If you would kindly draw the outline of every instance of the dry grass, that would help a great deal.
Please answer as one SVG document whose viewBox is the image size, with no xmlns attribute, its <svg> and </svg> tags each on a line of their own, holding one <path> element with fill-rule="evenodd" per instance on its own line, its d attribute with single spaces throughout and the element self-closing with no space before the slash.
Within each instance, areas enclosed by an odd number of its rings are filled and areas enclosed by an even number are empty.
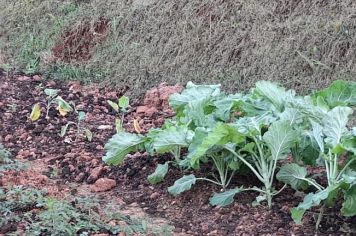
<svg viewBox="0 0 356 236">
<path fill-rule="evenodd" d="M 356 2 L 352 0 L 324 1 L 279 0 L 240 0 L 182 0 L 178 1 L 168 0 L 94 0 L 90 1 L 28 0 L 11 1 L 3 0 L 5 8 L 0 11 L 0 21 L 4 27 L 0 31 L 0 50 L 9 64 L 21 69 L 32 68 L 27 64 L 38 61 L 37 70 L 51 77 L 76 79 L 114 84 L 118 86 L 129 85 L 132 93 L 139 94 L 144 90 L 165 81 L 169 83 L 184 82 L 192 80 L 198 83 L 221 83 L 229 90 L 246 90 L 258 80 L 264 79 L 279 81 L 288 87 L 292 87 L 302 92 L 307 92 L 325 86 L 335 79 L 356 80 Z M 89 60 L 65 62 L 54 60 L 51 49 L 55 44 L 64 40 L 65 33 L 77 26 L 83 26 L 84 22 L 95 22 L 103 18 L 107 19 L 111 22 L 107 38 L 96 45 Z"/>
</svg>

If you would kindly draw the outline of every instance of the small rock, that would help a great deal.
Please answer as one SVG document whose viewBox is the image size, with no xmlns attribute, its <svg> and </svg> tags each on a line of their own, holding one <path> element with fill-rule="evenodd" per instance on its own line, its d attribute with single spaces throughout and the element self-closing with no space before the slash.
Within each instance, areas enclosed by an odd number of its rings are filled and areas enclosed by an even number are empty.
<svg viewBox="0 0 356 236">
<path fill-rule="evenodd" d="M 6 135 L 4 139 L 5 142 L 9 142 L 13 137 L 13 136 L 9 134 L 10 135 Z"/>
<path fill-rule="evenodd" d="M 97 128 L 97 129 L 102 130 L 109 130 L 113 129 L 113 126 L 111 125 L 99 125 Z"/>
<path fill-rule="evenodd" d="M 46 87 L 52 87 L 56 86 L 56 82 L 53 81 L 49 81 L 46 85 Z"/>
<path fill-rule="evenodd" d="M 76 182 L 82 182 L 85 176 L 85 174 L 84 173 L 80 173 L 75 179 Z"/>
<path fill-rule="evenodd" d="M 202 223 L 202 231 L 204 232 L 208 232 L 209 230 L 209 225 L 204 223 L 203 225 Z"/>
<path fill-rule="evenodd" d="M 150 199 L 155 199 L 159 197 L 161 195 L 157 192 L 155 192 L 150 195 Z"/>
<path fill-rule="evenodd" d="M 110 190 L 116 186 L 116 181 L 112 179 L 106 178 L 100 178 L 91 186 L 91 190 L 95 192 L 102 192 Z"/>
<path fill-rule="evenodd" d="M 104 150 L 103 146 L 101 145 L 97 145 L 96 148 L 96 150 Z"/>
<path fill-rule="evenodd" d="M 24 159 L 28 158 L 31 154 L 32 153 L 28 150 L 20 150 L 17 155 L 16 158 L 20 159 Z"/>
<path fill-rule="evenodd" d="M 38 82 L 43 80 L 43 78 L 42 77 L 38 75 L 34 75 L 32 78 L 34 82 L 35 81 Z"/>
<path fill-rule="evenodd" d="M 98 166 L 100 167 L 97 167 L 91 170 L 90 174 L 87 181 L 89 182 L 87 183 L 92 183 L 97 180 L 102 173 L 103 173 L 104 169 L 102 166 Z"/>
<path fill-rule="evenodd" d="M 31 79 L 31 77 L 25 76 L 21 76 L 17 78 L 17 80 L 22 81 L 30 81 Z"/>
</svg>

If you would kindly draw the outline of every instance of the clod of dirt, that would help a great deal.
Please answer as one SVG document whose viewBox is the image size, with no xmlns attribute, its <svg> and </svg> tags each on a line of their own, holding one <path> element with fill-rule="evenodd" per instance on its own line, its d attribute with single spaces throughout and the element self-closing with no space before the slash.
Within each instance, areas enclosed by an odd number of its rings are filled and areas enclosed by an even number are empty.
<svg viewBox="0 0 356 236">
<path fill-rule="evenodd" d="M 103 166 L 98 166 L 100 167 L 95 167 L 95 168 L 91 170 L 90 174 L 87 180 L 88 183 L 92 183 L 98 179 L 101 174 L 103 174 L 105 170 Z"/>
<path fill-rule="evenodd" d="M 172 111 L 169 106 L 169 96 L 172 94 L 180 92 L 184 89 L 181 85 L 177 84 L 173 86 L 167 86 L 164 82 L 157 87 L 147 91 L 144 99 L 143 106 L 139 106 L 136 111 L 138 114 L 143 115 L 147 117 L 151 117 L 160 111 L 164 112 L 165 113 L 172 113 Z"/>
<path fill-rule="evenodd" d="M 115 187 L 116 187 L 116 181 L 112 179 L 106 178 L 100 178 L 91 186 L 91 190 L 94 192 L 102 192 L 110 190 Z"/>
</svg>

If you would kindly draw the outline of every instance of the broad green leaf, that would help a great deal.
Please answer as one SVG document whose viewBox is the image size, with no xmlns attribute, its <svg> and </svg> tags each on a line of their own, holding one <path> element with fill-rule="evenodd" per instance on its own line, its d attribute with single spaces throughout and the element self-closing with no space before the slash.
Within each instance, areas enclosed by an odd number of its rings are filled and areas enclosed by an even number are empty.
<svg viewBox="0 0 356 236">
<path fill-rule="evenodd" d="M 289 125 L 294 125 L 299 124 L 303 122 L 302 115 L 298 110 L 298 109 L 288 107 L 279 115 L 279 119 L 283 121 L 287 121 L 291 124 Z"/>
<path fill-rule="evenodd" d="M 234 125 L 238 130 L 239 132 L 249 136 L 261 135 L 261 129 L 263 126 L 267 126 L 271 124 L 272 122 L 276 121 L 276 120 L 275 116 L 274 118 L 271 112 L 266 112 L 257 116 L 249 117 L 243 117 L 237 120 L 234 124 Z"/>
<path fill-rule="evenodd" d="M 126 110 L 129 106 L 129 98 L 125 96 L 121 96 L 118 101 L 118 105 L 121 109 Z"/>
<path fill-rule="evenodd" d="M 60 136 L 63 137 L 65 136 L 68 128 L 70 124 L 71 123 L 67 123 L 67 124 L 61 127 L 61 129 Z"/>
<path fill-rule="evenodd" d="M 58 90 L 54 89 L 45 89 L 44 92 L 47 96 L 52 97 L 56 96 L 58 94 Z"/>
<path fill-rule="evenodd" d="M 278 111 L 282 112 L 284 110 L 285 102 L 285 101 L 287 97 L 291 98 L 295 96 L 295 92 L 291 90 L 286 91 L 284 88 L 275 83 L 268 81 L 260 81 L 256 83 L 256 87 L 253 91 L 253 93 L 265 99 L 266 99 L 274 105 Z"/>
<path fill-rule="evenodd" d="M 354 185 L 345 193 L 344 200 L 341 210 L 341 212 L 344 216 L 351 217 L 356 215 L 356 185 Z"/>
<path fill-rule="evenodd" d="M 314 105 L 313 101 L 310 96 L 305 96 L 303 97 L 296 97 L 292 99 L 287 99 L 286 104 L 287 102 L 287 106 L 298 110 L 302 117 L 321 123 L 322 120 L 325 116 L 328 110 L 327 110 L 323 107 L 318 106 Z"/>
<path fill-rule="evenodd" d="M 237 132 L 236 128 L 227 124 L 221 123 L 220 123 L 210 132 L 208 132 L 208 134 L 204 139 L 201 144 L 197 147 L 196 151 L 193 156 L 189 156 L 190 160 L 192 166 L 196 166 L 199 162 L 200 158 L 205 155 L 208 150 L 217 145 L 222 146 L 228 143 L 240 143 L 244 141 L 245 139 L 244 135 L 243 135 L 238 132 Z"/>
<path fill-rule="evenodd" d="M 143 150 L 144 146 L 144 143 L 146 140 L 143 136 L 135 134 L 123 132 L 116 134 L 106 143 L 105 147 L 106 151 L 106 155 L 103 157 L 103 161 L 108 164 L 116 165 L 121 164 L 127 154 L 134 152 Z"/>
<path fill-rule="evenodd" d="M 81 121 L 85 120 L 86 116 L 86 113 L 82 111 L 79 111 L 78 114 L 78 120 Z"/>
<path fill-rule="evenodd" d="M 271 150 L 272 158 L 275 159 L 279 159 L 284 158 L 288 154 L 295 143 L 298 137 L 298 136 L 297 132 L 293 130 L 288 121 L 277 121 L 271 125 L 268 131 L 263 135 L 263 139 Z"/>
<path fill-rule="evenodd" d="M 184 114 L 183 118 L 188 120 L 192 122 L 195 126 L 196 127 L 214 127 L 217 123 L 215 119 L 213 114 L 208 114 L 205 112 L 205 108 L 209 105 L 207 100 L 198 100 L 189 102 L 184 108 L 183 113 Z"/>
<path fill-rule="evenodd" d="M 320 91 L 316 92 L 313 96 L 314 99 L 323 98 L 329 106 L 331 108 L 333 108 L 337 106 L 352 106 L 356 105 L 356 83 L 354 82 L 348 82 L 340 80 L 337 80 L 332 83 L 329 87 Z"/>
<path fill-rule="evenodd" d="M 223 207 L 229 205 L 234 202 L 234 197 L 237 193 L 241 192 L 241 189 L 239 188 L 234 188 L 236 189 L 231 189 L 221 193 L 214 193 L 214 194 L 209 200 L 211 205 L 216 206 L 221 206 Z"/>
<path fill-rule="evenodd" d="M 168 171 L 168 162 L 164 163 L 166 164 L 158 164 L 157 168 L 155 169 L 154 173 L 150 174 L 147 178 L 150 184 L 156 184 L 164 180 L 165 177 Z"/>
<path fill-rule="evenodd" d="M 339 187 L 339 185 L 333 185 L 335 186 L 330 186 L 323 190 L 319 191 L 316 193 L 310 193 L 306 195 L 302 203 L 301 203 L 296 207 L 291 210 L 293 220 L 298 224 L 300 224 L 305 211 L 315 206 L 317 206 L 321 204 L 321 202 L 327 199 L 329 195 L 329 193 L 333 191 Z"/>
<path fill-rule="evenodd" d="M 198 167 L 196 166 L 191 166 L 190 161 L 192 157 L 196 155 L 197 152 L 199 147 L 202 143 L 203 141 L 206 137 L 208 133 L 208 130 L 205 128 L 199 127 L 195 129 L 195 130 L 193 138 L 188 148 L 188 154 L 186 158 L 179 164 L 183 166 L 184 167 Z"/>
<path fill-rule="evenodd" d="M 342 176 L 342 180 L 346 183 L 352 185 L 356 185 L 356 171 L 350 170 L 350 169 L 346 171 L 345 172 Z"/>
<path fill-rule="evenodd" d="M 109 100 L 107 100 L 108 104 L 117 112 L 119 112 L 119 105 L 116 103 Z"/>
<path fill-rule="evenodd" d="M 84 134 L 88 141 L 91 142 L 93 138 L 93 136 L 92 132 L 88 129 L 87 128 L 84 130 Z"/>
<path fill-rule="evenodd" d="M 41 108 L 39 103 L 37 103 L 33 106 L 30 116 L 31 121 L 35 121 L 39 119 L 41 115 Z"/>
<path fill-rule="evenodd" d="M 178 127 L 172 126 L 167 129 L 161 130 L 160 131 L 150 135 L 149 136 L 152 140 L 152 147 L 155 152 L 160 153 L 165 153 L 170 152 L 174 150 L 178 147 L 188 147 L 194 134 L 186 127 Z"/>
<path fill-rule="evenodd" d="M 211 97 L 215 97 L 219 95 L 220 93 L 220 85 L 196 85 L 191 82 L 188 82 L 186 88 L 180 93 L 176 93 L 171 95 L 169 99 L 169 103 L 172 108 L 177 112 L 178 112 L 186 105 L 191 102 L 199 100 L 205 100 Z"/>
<path fill-rule="evenodd" d="M 342 140 L 342 145 L 344 149 L 356 155 L 356 134 L 355 134 L 351 131 L 349 135 L 345 135 L 345 136 Z"/>
<path fill-rule="evenodd" d="M 310 138 L 313 138 L 318 145 L 320 153 L 323 153 L 324 151 L 324 142 L 323 137 L 324 135 L 322 131 L 323 127 L 318 123 L 312 120 L 310 120 L 310 122 L 312 126 L 312 130 L 309 134 Z"/>
<path fill-rule="evenodd" d="M 348 116 L 353 113 L 352 109 L 348 107 L 336 107 L 329 111 L 322 121 L 323 128 L 323 132 L 326 138 L 325 139 L 325 143 L 329 145 L 332 149 L 333 148 L 338 144 L 340 143 L 343 136 L 347 131 L 346 127 L 348 120 Z"/>
<path fill-rule="evenodd" d="M 231 113 L 234 109 L 242 105 L 243 101 L 244 100 L 242 95 L 240 94 L 233 94 L 235 95 L 223 96 L 223 97 L 216 100 L 213 103 L 216 108 L 214 112 L 214 116 L 220 120 L 223 121 L 227 121 L 230 119 Z"/>
<path fill-rule="evenodd" d="M 307 171 L 305 167 L 302 167 L 294 163 L 290 164 L 287 164 L 281 167 L 279 171 L 276 176 L 277 179 L 282 182 L 290 185 L 293 189 L 298 190 L 305 190 L 308 186 L 308 182 L 305 180 L 307 175 Z"/>
<path fill-rule="evenodd" d="M 169 187 L 168 190 L 169 193 L 175 196 L 179 195 L 179 194 L 188 190 L 191 189 L 192 185 L 194 185 L 196 182 L 196 177 L 192 174 L 188 175 L 186 175 L 179 179 L 174 182 L 174 185 Z"/>
</svg>

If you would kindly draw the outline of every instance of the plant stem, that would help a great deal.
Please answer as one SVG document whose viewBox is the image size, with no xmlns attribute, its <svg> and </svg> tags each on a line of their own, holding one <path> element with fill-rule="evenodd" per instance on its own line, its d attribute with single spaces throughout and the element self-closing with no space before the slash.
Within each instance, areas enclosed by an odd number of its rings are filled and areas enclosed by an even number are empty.
<svg viewBox="0 0 356 236">
<path fill-rule="evenodd" d="M 264 179 L 262 177 L 254 167 L 242 157 L 235 152 L 235 151 L 230 148 L 225 146 L 224 148 L 229 151 L 235 156 L 239 158 L 248 168 L 252 171 L 261 182 L 264 182 Z"/>
<path fill-rule="evenodd" d="M 356 160 L 356 159 L 353 159 L 349 161 L 343 168 L 339 173 L 336 179 L 339 180 L 340 179 L 342 175 L 350 164 L 354 161 Z"/>
<path fill-rule="evenodd" d="M 217 185 L 222 186 L 222 184 L 216 181 L 206 178 L 196 178 L 196 180 L 203 180 L 213 183 Z"/>
</svg>

